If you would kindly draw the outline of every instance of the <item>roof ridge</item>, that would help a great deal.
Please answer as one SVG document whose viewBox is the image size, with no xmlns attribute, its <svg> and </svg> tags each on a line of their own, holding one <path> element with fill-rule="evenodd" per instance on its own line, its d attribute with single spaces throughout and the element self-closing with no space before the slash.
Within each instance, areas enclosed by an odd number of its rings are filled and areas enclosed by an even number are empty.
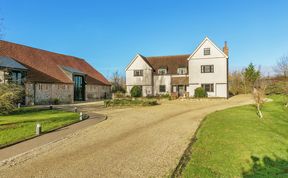
<svg viewBox="0 0 288 178">
<path fill-rule="evenodd" d="M 145 58 L 154 58 L 167 57 L 173 57 L 186 56 L 190 56 L 190 54 L 181 54 L 177 55 L 169 55 L 155 56 L 149 56 Z"/>
<path fill-rule="evenodd" d="M 75 56 L 64 54 L 51 51 L 50 51 L 43 49 L 30 46 L 26 45 L 20 44 L 17 43 L 4 40 L 0 40 L 0 42 L 9 43 L 14 45 L 21 46 L 27 48 L 34 49 L 32 50 L 37 50 L 45 52 L 52 53 L 56 55 L 60 55 L 68 57 L 72 57 L 76 59 L 83 60 L 85 61 L 86 60 Z"/>
</svg>

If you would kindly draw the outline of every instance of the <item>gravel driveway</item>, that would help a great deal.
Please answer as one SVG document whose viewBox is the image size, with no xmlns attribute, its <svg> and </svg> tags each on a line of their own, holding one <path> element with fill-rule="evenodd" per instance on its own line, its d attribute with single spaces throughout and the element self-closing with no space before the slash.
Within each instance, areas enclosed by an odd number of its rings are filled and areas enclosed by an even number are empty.
<svg viewBox="0 0 288 178">
<path fill-rule="evenodd" d="M 96 177 L 161 177 L 168 176 L 177 165 L 179 160 L 204 116 L 214 111 L 245 104 L 253 102 L 251 96 L 244 95 L 240 95 L 227 100 L 207 100 L 199 101 L 195 100 L 173 101 L 165 101 L 160 106 L 144 107 L 103 109 L 96 111 L 108 115 L 108 120 L 80 131 L 58 142 L 40 147 L 27 154 L 17 158 L 0 168 L 0 177 Z"/>
</svg>

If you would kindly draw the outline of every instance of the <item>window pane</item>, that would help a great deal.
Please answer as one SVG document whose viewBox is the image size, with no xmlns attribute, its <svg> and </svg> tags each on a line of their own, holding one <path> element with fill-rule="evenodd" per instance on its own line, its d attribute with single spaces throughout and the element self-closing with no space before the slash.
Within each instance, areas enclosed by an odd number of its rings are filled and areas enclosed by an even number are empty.
<svg viewBox="0 0 288 178">
<path fill-rule="evenodd" d="M 166 92 L 166 86 L 164 85 L 160 85 L 159 87 L 159 91 L 162 92 Z"/>
<path fill-rule="evenodd" d="M 134 70 L 134 76 L 143 76 L 143 70 Z"/>
<path fill-rule="evenodd" d="M 214 84 L 201 84 L 201 87 L 207 92 L 214 92 Z"/>
<path fill-rule="evenodd" d="M 202 65 L 201 68 L 201 73 L 214 73 L 214 65 Z"/>
<path fill-rule="evenodd" d="M 167 69 L 158 69 L 158 74 L 163 75 L 167 73 Z"/>
<path fill-rule="evenodd" d="M 204 55 L 210 55 L 210 48 L 204 48 Z"/>
</svg>

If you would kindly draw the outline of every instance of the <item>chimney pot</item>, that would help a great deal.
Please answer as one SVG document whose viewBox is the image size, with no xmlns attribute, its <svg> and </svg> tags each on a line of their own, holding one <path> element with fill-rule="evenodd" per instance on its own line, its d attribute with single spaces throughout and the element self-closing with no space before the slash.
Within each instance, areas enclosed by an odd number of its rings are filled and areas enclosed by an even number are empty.
<svg viewBox="0 0 288 178">
<path fill-rule="evenodd" d="M 227 41 L 224 42 L 223 52 L 228 56 L 229 56 L 229 49 L 227 43 Z"/>
</svg>

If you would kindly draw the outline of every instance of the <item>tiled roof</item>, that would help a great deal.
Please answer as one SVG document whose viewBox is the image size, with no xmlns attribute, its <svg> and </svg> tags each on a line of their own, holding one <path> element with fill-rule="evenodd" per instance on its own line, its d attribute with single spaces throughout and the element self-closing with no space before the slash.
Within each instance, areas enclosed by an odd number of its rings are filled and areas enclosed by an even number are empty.
<svg viewBox="0 0 288 178">
<path fill-rule="evenodd" d="M 155 73 L 157 73 L 158 69 L 161 68 L 165 68 L 169 69 L 167 71 L 168 74 L 177 74 L 177 69 L 180 67 L 184 67 L 188 69 L 188 60 L 187 60 L 190 55 L 179 55 L 175 56 L 163 56 L 149 57 L 145 57 L 146 59 L 153 68 Z"/>
<path fill-rule="evenodd" d="M 84 73 L 87 74 L 87 83 L 90 84 L 111 85 L 110 84 L 107 79 L 84 60 L 76 57 L 59 54 L 43 50 L 30 47 L 9 42 L 5 41 L 0 41 L 0 56 L 6 56 L 12 58 L 28 68 L 29 71 L 27 75 L 27 80 L 33 82 L 42 82 L 73 83 L 65 73 L 61 70 L 61 66 L 65 66 Z"/>
<path fill-rule="evenodd" d="M 171 84 L 174 85 L 189 85 L 189 78 L 187 77 L 172 77 L 171 80 Z"/>
</svg>

